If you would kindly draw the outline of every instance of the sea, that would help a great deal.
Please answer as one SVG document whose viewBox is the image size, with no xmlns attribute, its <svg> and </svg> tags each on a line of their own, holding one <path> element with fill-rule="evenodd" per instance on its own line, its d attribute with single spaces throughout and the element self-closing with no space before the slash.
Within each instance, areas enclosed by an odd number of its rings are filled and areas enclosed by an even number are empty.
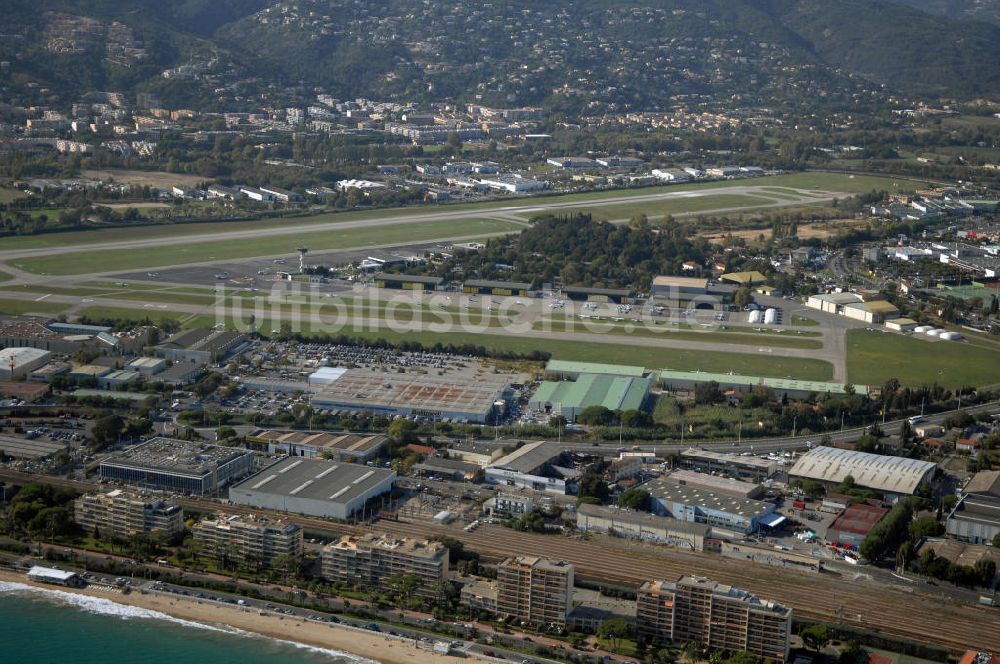
<svg viewBox="0 0 1000 664">
<path fill-rule="evenodd" d="M 288 663 L 371 664 L 370 660 L 342 652 L 256 635 L 231 627 L 207 625 L 175 618 L 159 612 L 117 603 L 110 599 L 92 597 L 17 583 L 0 582 L 0 662 L 7 664 L 280 664 Z"/>
</svg>

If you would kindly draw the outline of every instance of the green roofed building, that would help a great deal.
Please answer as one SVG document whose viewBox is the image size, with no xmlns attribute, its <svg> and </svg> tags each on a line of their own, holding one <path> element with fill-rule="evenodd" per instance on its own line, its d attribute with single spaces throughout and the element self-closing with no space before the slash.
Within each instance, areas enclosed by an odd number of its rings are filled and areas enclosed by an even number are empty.
<svg viewBox="0 0 1000 664">
<path fill-rule="evenodd" d="M 546 374 L 566 378 L 575 379 L 584 374 L 593 374 L 642 378 L 646 373 L 646 368 L 639 366 L 618 365 L 582 362 L 576 362 L 552 359 L 546 364 Z"/>
<path fill-rule="evenodd" d="M 643 407 L 651 386 L 651 379 L 642 377 L 616 376 L 587 373 L 580 375 L 576 381 L 544 381 L 529 402 L 530 409 L 560 414 L 570 421 L 574 421 L 580 412 L 592 406 L 602 406 L 613 411 L 639 410 Z"/>
<path fill-rule="evenodd" d="M 778 395 L 786 394 L 791 398 L 805 397 L 812 393 L 821 394 L 829 392 L 836 395 L 845 393 L 843 384 L 817 381 L 809 381 L 720 373 L 661 370 L 660 380 L 665 389 L 689 389 L 698 384 L 716 381 L 723 390 L 731 389 L 741 392 L 751 391 L 755 386 L 760 385 L 773 389 Z M 867 394 L 869 387 L 864 385 L 854 385 L 856 392 L 860 394 Z"/>
</svg>

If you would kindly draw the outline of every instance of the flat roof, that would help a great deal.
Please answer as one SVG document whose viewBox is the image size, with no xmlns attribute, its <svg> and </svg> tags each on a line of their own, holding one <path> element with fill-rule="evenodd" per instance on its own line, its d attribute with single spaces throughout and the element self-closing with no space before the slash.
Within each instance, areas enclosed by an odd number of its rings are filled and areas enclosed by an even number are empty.
<svg viewBox="0 0 1000 664">
<path fill-rule="evenodd" d="M 686 470 L 676 470 L 663 477 L 664 480 L 680 485 L 706 489 L 717 493 L 739 497 L 747 497 L 761 488 L 758 484 Z"/>
<path fill-rule="evenodd" d="M 644 367 L 638 366 L 569 361 L 552 359 L 546 364 L 546 372 L 553 373 L 574 373 L 581 374 L 585 373 L 637 377 L 642 377 L 646 371 Z"/>
<path fill-rule="evenodd" d="M 490 467 L 506 469 L 527 474 L 559 457 L 562 453 L 562 449 L 545 441 L 536 441 L 522 446 L 516 450 L 492 463 Z"/>
<path fill-rule="evenodd" d="M 49 440 L 35 439 L 31 440 L 7 435 L 0 435 L 0 450 L 8 456 L 25 459 L 34 459 L 50 456 L 68 448 L 67 444 Z"/>
<path fill-rule="evenodd" d="M 771 388 L 779 392 L 783 390 L 838 394 L 844 394 L 844 384 L 832 382 L 799 380 L 795 379 L 695 371 L 676 371 L 664 369 L 659 372 L 661 382 L 666 383 L 671 380 L 701 382 L 707 382 L 714 381 L 721 384 L 728 384 L 745 385 L 749 387 L 761 385 Z M 868 392 L 868 386 L 862 385 L 855 385 L 856 392 L 864 394 Z"/>
<path fill-rule="evenodd" d="M 669 502 L 673 502 L 697 506 L 703 508 L 740 516 L 747 519 L 751 519 L 761 514 L 773 511 L 774 505 L 762 501 L 725 495 L 707 490 L 681 485 L 662 479 L 655 479 L 638 486 L 648 491 L 655 498 Z"/>
<path fill-rule="evenodd" d="M 695 448 L 690 448 L 680 453 L 682 458 L 688 458 L 697 459 L 715 462 L 721 465 L 730 465 L 756 468 L 765 471 L 770 472 L 773 468 L 776 462 L 765 459 L 762 459 L 752 455 L 747 456 L 737 455 L 729 453 Z"/>
<path fill-rule="evenodd" d="M 463 282 L 463 286 L 467 287 L 482 288 L 502 288 L 514 290 L 531 290 L 531 284 L 523 282 L 493 281 L 495 280 L 468 280 Z"/>
<path fill-rule="evenodd" d="M 875 300 L 871 301 L 852 303 L 847 305 L 847 307 L 865 310 L 872 313 L 894 313 L 899 311 L 895 305 L 883 300 Z"/>
<path fill-rule="evenodd" d="M 12 362 L 15 370 L 28 363 L 49 357 L 52 353 L 45 350 L 28 347 L 11 347 L 9 348 L 0 349 L 0 369 L 9 370 Z"/>
<path fill-rule="evenodd" d="M 963 490 L 964 493 L 978 493 L 987 494 L 1000 497 L 1000 471 L 992 470 L 987 471 L 980 471 L 975 474 L 966 485 Z"/>
<path fill-rule="evenodd" d="M 660 275 L 653 278 L 652 284 L 655 288 L 656 286 L 664 287 L 675 286 L 679 288 L 691 288 L 703 290 L 707 290 L 708 278 L 687 277 L 663 275 Z"/>
<path fill-rule="evenodd" d="M 822 446 L 814 448 L 798 459 L 788 472 L 792 476 L 840 484 L 848 476 L 852 476 L 858 485 L 880 491 L 901 494 L 912 494 L 936 467 L 935 463 L 900 457 L 880 455 Z"/>
<path fill-rule="evenodd" d="M 113 454 L 101 462 L 101 465 L 121 466 L 167 472 L 200 477 L 213 473 L 218 467 L 233 460 L 253 453 L 244 449 L 224 447 L 162 437 L 157 437 L 130 449 Z"/>
<path fill-rule="evenodd" d="M 809 296 L 809 299 L 815 299 L 836 304 L 841 304 L 845 305 L 850 304 L 860 304 L 862 301 L 858 295 L 848 292 L 843 292 L 841 293 L 826 293 Z"/>
<path fill-rule="evenodd" d="M 556 407 L 582 409 L 593 406 L 603 406 L 610 410 L 636 410 L 640 408 L 653 382 L 649 378 L 592 374 L 582 374 L 574 381 L 544 381 L 531 398 L 531 402 L 540 403 L 549 403 Z"/>
<path fill-rule="evenodd" d="M 609 288 L 588 287 L 580 286 L 564 286 L 561 290 L 565 293 L 573 293 L 618 296 L 627 296 L 635 292 L 631 289 Z"/>
<path fill-rule="evenodd" d="M 860 535 L 867 535 L 869 532 L 888 511 L 887 509 L 861 503 L 848 506 L 842 513 L 835 518 L 828 528 L 828 531 L 839 531 L 848 532 Z"/>
<path fill-rule="evenodd" d="M 766 281 L 767 277 L 759 271 L 744 271 L 740 272 L 728 273 L 721 275 L 720 279 L 726 281 L 743 285 L 758 283 L 762 283 Z"/>
<path fill-rule="evenodd" d="M 1000 498 L 985 494 L 970 494 L 963 497 L 948 518 L 988 525 L 994 527 L 1000 527 Z"/>
<path fill-rule="evenodd" d="M 256 430 L 247 437 L 277 443 L 303 445 L 326 449 L 335 449 L 359 454 L 363 454 L 380 448 L 388 442 L 389 438 L 386 434 L 362 434 L 294 431 Z"/>
<path fill-rule="evenodd" d="M 32 578 L 36 577 L 64 581 L 68 580 L 78 575 L 74 572 L 39 566 L 35 565 L 28 571 L 27 575 Z"/>
<path fill-rule="evenodd" d="M 705 524 L 691 523 L 668 517 L 647 513 L 606 506 L 583 504 L 577 508 L 578 514 L 598 518 L 602 518 L 630 524 L 663 528 L 694 535 L 706 537 L 710 534 L 711 527 Z"/>
<path fill-rule="evenodd" d="M 374 275 L 374 280 L 395 281 L 407 282 L 438 285 L 445 281 L 440 277 L 418 275 L 398 274 L 379 272 Z"/>
<path fill-rule="evenodd" d="M 393 481 L 397 475 L 394 471 L 346 462 L 336 462 L 290 456 L 282 459 L 230 488 L 230 500 L 234 498 L 239 491 L 329 502 L 347 503 L 386 481 Z"/>
</svg>

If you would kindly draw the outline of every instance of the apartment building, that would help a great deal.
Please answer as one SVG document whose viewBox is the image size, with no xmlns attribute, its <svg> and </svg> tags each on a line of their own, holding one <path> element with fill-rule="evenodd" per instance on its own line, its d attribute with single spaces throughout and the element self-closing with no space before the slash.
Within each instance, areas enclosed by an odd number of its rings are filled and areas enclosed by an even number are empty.
<svg viewBox="0 0 1000 664">
<path fill-rule="evenodd" d="M 193 529 L 194 539 L 200 546 L 203 553 L 217 560 L 243 565 L 268 567 L 276 557 L 283 556 L 300 557 L 303 552 L 303 531 L 298 525 L 279 520 L 241 516 L 219 517 L 212 519 L 205 519 L 197 523 Z"/>
<path fill-rule="evenodd" d="M 390 578 L 399 575 L 413 575 L 421 581 L 414 594 L 426 597 L 434 597 L 437 592 L 437 584 L 448 579 L 449 550 L 440 542 L 408 538 L 397 538 L 382 534 L 370 533 L 359 536 L 346 536 L 327 545 L 322 552 L 322 576 L 330 581 L 362 587 L 382 588 Z"/>
<path fill-rule="evenodd" d="M 677 643 L 692 642 L 711 648 L 735 652 L 744 651 L 777 661 L 785 661 L 788 655 L 792 610 L 769 601 L 763 600 L 746 591 L 701 577 L 685 576 L 676 582 L 654 581 L 643 584 L 637 594 L 637 627 L 640 633 L 655 639 Z"/>
<path fill-rule="evenodd" d="M 539 624 L 551 624 L 564 627 L 569 613 L 572 608 L 572 595 L 574 583 L 574 566 L 562 561 L 554 561 L 534 556 L 522 555 L 506 559 L 497 567 L 497 614 L 502 617 L 511 617 L 521 621 Z"/>
<path fill-rule="evenodd" d="M 161 499 L 151 499 L 138 494 L 119 489 L 106 493 L 95 493 L 82 495 L 74 502 L 74 519 L 82 529 L 89 533 L 96 531 L 104 537 L 111 535 L 121 537 L 128 537 L 137 534 L 159 531 L 168 538 L 181 532 L 185 526 L 182 508 L 173 502 Z"/>
</svg>

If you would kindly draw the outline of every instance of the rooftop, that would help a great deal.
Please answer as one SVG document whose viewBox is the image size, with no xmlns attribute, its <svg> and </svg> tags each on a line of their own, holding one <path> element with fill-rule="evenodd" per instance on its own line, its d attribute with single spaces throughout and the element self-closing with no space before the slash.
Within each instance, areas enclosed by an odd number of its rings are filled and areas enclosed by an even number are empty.
<svg viewBox="0 0 1000 664">
<path fill-rule="evenodd" d="M 748 285 L 766 282 L 767 277 L 759 271 L 745 271 L 741 272 L 728 273 L 721 275 L 720 280 L 743 285 Z"/>
<path fill-rule="evenodd" d="M 363 535 L 345 535 L 335 542 L 326 545 L 323 552 L 338 551 L 352 551 L 356 552 L 377 549 L 394 552 L 398 554 L 424 558 L 432 560 L 448 554 L 448 549 L 442 542 L 412 538 L 400 538 L 378 533 L 368 533 Z"/>
<path fill-rule="evenodd" d="M 708 278 L 685 277 L 661 275 L 654 277 L 652 284 L 655 287 L 674 287 L 707 290 Z"/>
<path fill-rule="evenodd" d="M 900 457 L 885 456 L 829 447 L 816 447 L 800 457 L 789 471 L 789 476 L 841 484 L 847 476 L 853 477 L 857 485 L 885 492 L 900 494 L 913 494 L 919 486 L 936 468 L 935 463 Z"/>
<path fill-rule="evenodd" d="M 618 522 L 651 527 L 668 528 L 677 532 L 681 532 L 708 537 L 711 531 L 709 525 L 686 522 L 671 518 L 656 515 L 645 512 L 633 511 L 614 507 L 586 504 L 582 504 L 577 509 L 578 513 L 587 516 L 598 518 L 612 519 Z"/>
<path fill-rule="evenodd" d="M 584 409 L 591 406 L 603 406 L 610 410 L 639 410 L 648 393 L 651 385 L 651 379 L 639 377 L 592 374 L 582 374 L 574 381 L 546 381 L 541 384 L 530 401 L 539 404 L 551 404 L 553 408 L 561 408 Z"/>
<path fill-rule="evenodd" d="M 798 380 L 724 373 L 680 371 L 675 371 L 664 369 L 659 372 L 661 383 L 668 384 L 672 381 L 708 382 L 715 381 L 721 385 L 730 384 L 752 386 L 761 385 L 772 389 L 779 394 L 783 391 L 794 391 L 839 394 L 844 394 L 844 384 L 831 382 Z M 856 391 L 861 394 L 867 393 L 869 387 L 862 385 L 855 385 Z"/>
<path fill-rule="evenodd" d="M 285 457 L 231 488 L 230 492 L 246 491 L 311 500 L 348 502 L 387 480 L 394 480 L 396 476 L 394 471 L 351 463 L 326 461 L 297 457 Z"/>
<path fill-rule="evenodd" d="M 849 506 L 839 515 L 833 521 L 828 528 L 828 530 L 847 532 L 865 536 L 889 510 L 865 504 L 855 504 Z"/>
<path fill-rule="evenodd" d="M 491 466 L 529 474 L 546 464 L 551 462 L 561 456 L 562 450 L 558 447 L 543 441 L 539 441 L 526 444 L 507 455 L 496 460 Z"/>
<path fill-rule="evenodd" d="M 552 359 L 546 364 L 546 373 L 579 374 L 589 373 L 596 374 L 636 377 L 642 377 L 646 371 L 644 367 L 638 366 L 605 364 L 599 363 L 564 361 Z"/>
<path fill-rule="evenodd" d="M 642 489 L 646 489 L 654 498 L 669 502 L 673 502 L 697 506 L 706 509 L 737 515 L 747 519 L 751 519 L 759 515 L 773 510 L 773 505 L 762 501 L 725 495 L 704 489 L 681 485 L 662 479 L 655 479 L 640 485 Z"/>
<path fill-rule="evenodd" d="M 964 493 L 976 493 L 987 494 L 1000 497 L 1000 471 L 993 470 L 991 471 L 981 471 L 976 473 L 967 484 L 964 489 Z"/>
<path fill-rule="evenodd" d="M 379 281 L 385 280 L 390 281 L 397 281 L 417 283 L 434 285 L 438 285 L 443 282 L 443 278 L 430 276 L 399 274 L 395 274 L 380 272 L 374 275 L 374 280 Z"/>
<path fill-rule="evenodd" d="M 775 462 L 753 456 L 745 456 L 709 450 L 704 450 L 696 448 L 689 448 L 681 453 L 682 457 L 686 458 L 710 461 L 723 465 L 729 465 L 755 468 L 765 472 L 771 472 Z"/>
<path fill-rule="evenodd" d="M 548 571 L 566 573 L 573 570 L 573 566 L 566 562 L 528 555 L 519 555 L 505 560 L 500 567 L 515 565 L 529 567 Z"/>
<path fill-rule="evenodd" d="M 389 436 L 382 434 L 361 434 L 291 431 L 257 430 L 248 435 L 249 438 L 276 443 L 299 445 L 306 445 L 322 449 L 334 449 L 350 453 L 363 454 L 381 447 L 388 442 Z"/>
<path fill-rule="evenodd" d="M 242 449 L 216 446 L 169 438 L 157 437 L 130 449 L 113 454 L 103 461 L 101 465 L 121 466 L 164 471 L 200 477 L 213 473 L 219 466 L 239 457 L 252 453 Z"/>
<path fill-rule="evenodd" d="M 685 470 L 675 470 L 662 479 L 679 485 L 705 489 L 721 494 L 744 498 L 752 495 L 760 489 L 759 485 L 738 480 Z"/>
<path fill-rule="evenodd" d="M 45 350 L 28 347 L 12 347 L 0 350 L 0 370 L 9 370 L 13 363 L 15 370 L 16 369 L 28 363 L 49 357 L 51 353 Z"/>
</svg>

